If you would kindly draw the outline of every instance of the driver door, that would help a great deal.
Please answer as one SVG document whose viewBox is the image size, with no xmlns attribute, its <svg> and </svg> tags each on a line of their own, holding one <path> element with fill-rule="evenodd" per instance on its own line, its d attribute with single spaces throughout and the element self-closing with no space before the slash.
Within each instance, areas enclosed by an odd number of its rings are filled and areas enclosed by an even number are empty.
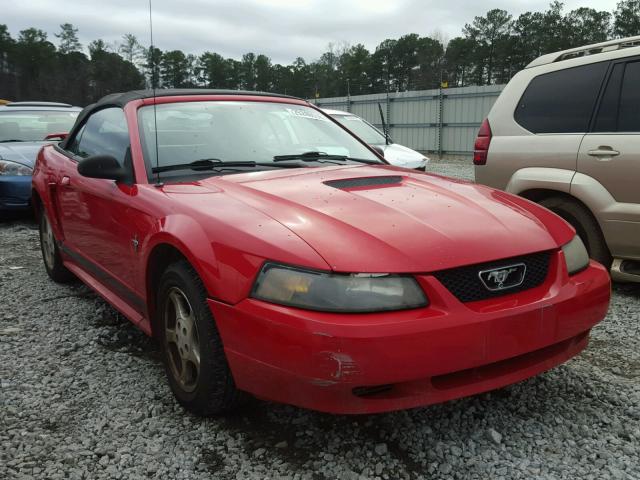
<svg viewBox="0 0 640 480">
<path fill-rule="evenodd" d="M 103 179 L 88 178 L 80 175 L 77 169 L 78 162 L 87 157 L 97 155 L 110 155 L 132 172 L 129 178 L 133 178 L 129 133 L 125 115 L 121 108 L 113 107 L 100 110 L 92 114 L 70 144 L 66 152 L 69 160 L 58 189 L 61 220 L 65 238 L 65 252 L 86 271 L 108 287 L 131 300 L 131 292 L 135 291 L 137 240 L 136 224 L 141 214 L 134 206 L 137 193 L 136 184 Z"/>
</svg>

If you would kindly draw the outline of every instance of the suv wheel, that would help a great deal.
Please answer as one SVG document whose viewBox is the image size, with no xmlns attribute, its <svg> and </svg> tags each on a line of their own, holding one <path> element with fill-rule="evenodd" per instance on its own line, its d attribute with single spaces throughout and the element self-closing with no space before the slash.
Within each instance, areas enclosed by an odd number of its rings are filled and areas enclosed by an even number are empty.
<svg viewBox="0 0 640 480">
<path fill-rule="evenodd" d="M 167 268 L 162 276 L 157 294 L 158 316 L 158 334 L 170 387 L 180 404 L 188 410 L 198 415 L 207 416 L 227 412 L 238 406 L 244 396 L 235 386 L 226 358 L 221 340 L 213 317 L 207 303 L 207 295 L 201 280 L 190 264 L 185 261 L 178 261 Z"/>
<path fill-rule="evenodd" d="M 538 202 L 561 217 L 573 226 L 580 237 L 583 241 L 591 258 L 597 261 L 610 270 L 612 263 L 612 258 L 599 225 L 589 210 L 579 203 L 562 197 L 551 197 Z"/>
</svg>

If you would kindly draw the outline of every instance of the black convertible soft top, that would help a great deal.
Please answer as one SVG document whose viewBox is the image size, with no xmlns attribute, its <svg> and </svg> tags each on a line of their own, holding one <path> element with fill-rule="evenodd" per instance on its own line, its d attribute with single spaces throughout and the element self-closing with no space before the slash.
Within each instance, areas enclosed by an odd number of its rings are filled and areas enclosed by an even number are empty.
<svg viewBox="0 0 640 480">
<path fill-rule="evenodd" d="M 151 89 L 137 90 L 121 93 L 110 94 L 103 97 L 93 105 L 99 108 L 105 105 L 110 105 L 123 107 L 128 103 L 133 100 L 157 97 L 199 95 L 223 95 L 264 96 L 288 98 L 297 98 L 289 96 L 275 93 L 248 91 L 213 89 L 156 89 L 155 91 Z"/>
<path fill-rule="evenodd" d="M 200 95 L 226 95 L 274 97 L 294 99 L 299 99 L 296 97 L 274 93 L 264 92 L 234 90 L 212 89 L 146 89 L 119 93 L 115 93 L 104 96 L 95 103 L 89 105 L 82 110 L 78 116 L 74 125 L 66 139 L 59 145 L 64 149 L 68 148 L 67 144 L 88 115 L 103 108 L 115 106 L 119 107 L 123 107 L 128 103 L 134 100 L 158 97 Z"/>
</svg>

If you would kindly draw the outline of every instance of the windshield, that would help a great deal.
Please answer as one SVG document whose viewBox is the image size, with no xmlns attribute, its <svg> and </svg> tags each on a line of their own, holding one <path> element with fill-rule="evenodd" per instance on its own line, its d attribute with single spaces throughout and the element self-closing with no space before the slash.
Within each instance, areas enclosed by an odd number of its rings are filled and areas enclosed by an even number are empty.
<svg viewBox="0 0 640 480">
<path fill-rule="evenodd" d="M 48 134 L 57 133 L 68 133 L 73 125 L 79 112 L 75 111 L 71 112 L 65 111 L 9 111 L 5 110 L 0 113 L 0 142 L 15 141 L 31 142 L 34 141 L 43 141 Z"/>
<path fill-rule="evenodd" d="M 297 156 L 310 161 L 309 152 L 319 152 L 331 156 L 341 156 L 379 162 L 378 158 L 362 144 L 323 115 L 311 107 L 271 102 L 215 101 L 198 101 L 162 104 L 157 105 L 156 119 L 153 106 L 142 107 L 139 112 L 140 132 L 146 160 L 154 168 L 191 163 L 206 158 L 220 163 L 239 162 L 273 163 L 274 167 L 283 163 L 281 156 Z M 327 165 L 317 156 L 318 163 L 310 162 L 307 166 Z M 168 174 L 172 176 L 190 174 L 183 172 L 163 173 L 163 177 Z M 155 128 L 157 122 L 157 161 Z"/>
<path fill-rule="evenodd" d="M 352 115 L 332 115 L 334 119 L 335 119 L 356 135 L 369 144 L 376 145 L 386 144 L 385 137 L 380 131 L 359 117 Z"/>
</svg>

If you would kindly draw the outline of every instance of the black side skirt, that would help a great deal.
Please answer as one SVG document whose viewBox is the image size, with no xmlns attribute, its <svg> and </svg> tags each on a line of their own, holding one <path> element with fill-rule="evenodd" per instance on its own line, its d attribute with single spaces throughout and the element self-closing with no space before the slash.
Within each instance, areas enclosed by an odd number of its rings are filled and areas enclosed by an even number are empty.
<svg viewBox="0 0 640 480">
<path fill-rule="evenodd" d="M 93 262 L 87 259 L 61 242 L 60 249 L 84 269 L 120 296 L 139 313 L 144 314 L 146 310 L 146 304 L 142 298 L 117 279 Z"/>
</svg>

